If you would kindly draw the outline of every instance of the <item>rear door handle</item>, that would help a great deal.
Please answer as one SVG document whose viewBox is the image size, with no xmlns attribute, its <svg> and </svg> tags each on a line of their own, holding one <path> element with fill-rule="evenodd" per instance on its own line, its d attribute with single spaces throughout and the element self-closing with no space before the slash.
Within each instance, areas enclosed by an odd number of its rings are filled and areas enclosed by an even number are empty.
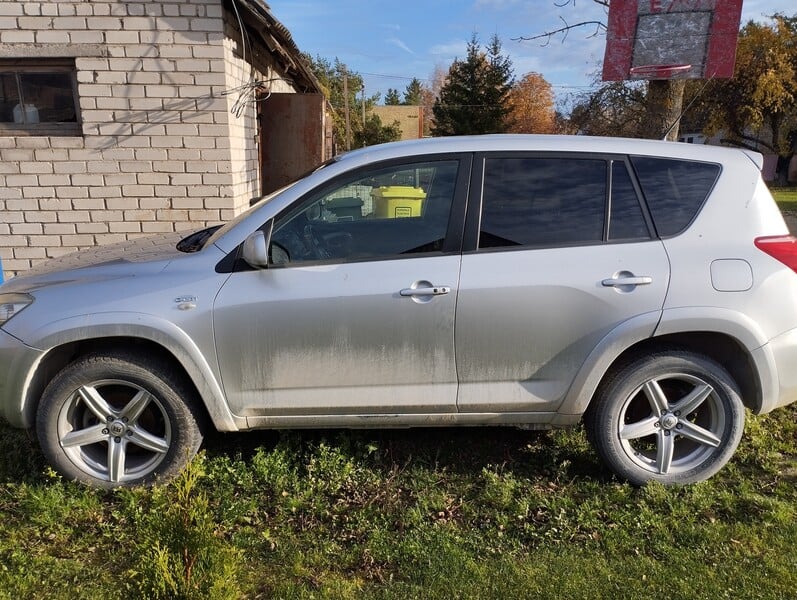
<svg viewBox="0 0 797 600">
<path fill-rule="evenodd" d="M 419 296 L 424 297 L 443 295 L 450 293 L 451 289 L 449 286 L 432 286 L 434 287 L 412 288 L 407 288 L 400 290 L 400 296 L 407 297 Z"/>
</svg>

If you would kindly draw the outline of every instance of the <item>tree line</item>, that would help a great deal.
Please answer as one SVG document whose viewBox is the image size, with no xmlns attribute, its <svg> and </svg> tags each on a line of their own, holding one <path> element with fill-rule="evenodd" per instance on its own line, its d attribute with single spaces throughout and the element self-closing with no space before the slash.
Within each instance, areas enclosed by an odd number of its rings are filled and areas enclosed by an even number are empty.
<svg viewBox="0 0 797 600">
<path fill-rule="evenodd" d="M 465 58 L 454 60 L 446 72 L 432 74 L 431 84 L 425 84 L 416 78 L 411 80 L 402 95 L 394 88 L 388 89 L 383 102 L 387 105 L 414 105 L 423 107 L 427 134 L 437 136 L 494 133 L 552 133 L 556 131 L 553 89 L 540 73 L 527 73 L 516 81 L 511 59 L 502 52 L 502 45 L 498 37 L 494 35 L 484 49 L 475 34 L 468 43 Z M 348 105 L 350 134 L 353 148 L 398 139 L 400 132 L 397 123 L 385 124 L 370 110 L 380 101 L 379 93 L 368 96 L 358 95 L 363 88 L 363 79 L 338 59 L 304 56 L 319 81 L 333 108 L 336 137 L 340 140 L 346 139 L 345 111 Z"/>
<path fill-rule="evenodd" d="M 447 69 L 439 68 L 424 82 L 414 78 L 402 93 L 392 88 L 386 92 L 384 103 L 390 105 L 418 105 L 423 107 L 428 135 L 437 136 L 509 132 L 522 133 L 561 133 L 634 137 L 658 137 L 661 131 L 651 131 L 648 83 L 643 81 L 598 83 L 588 92 L 570 98 L 570 111 L 566 116 L 556 111 L 552 86 L 538 73 L 526 73 L 516 79 L 511 60 L 503 51 L 501 41 L 494 35 L 484 47 L 474 34 L 467 45 L 465 56 L 452 62 Z M 797 16 L 775 14 L 765 22 L 749 21 L 739 32 L 735 74 L 732 79 L 685 82 L 681 131 L 721 136 L 722 143 L 778 154 L 785 163 L 797 148 Z M 350 71 L 337 59 L 307 58 L 335 110 L 335 125 L 339 139 L 343 132 L 342 109 L 345 103 L 342 81 L 345 74 L 348 79 L 348 102 L 352 113 L 359 115 L 351 124 L 354 147 L 398 139 L 398 123 L 384 124 L 369 110 L 381 100 L 378 94 L 364 97 L 357 92 L 362 89 L 362 76 Z"/>
</svg>

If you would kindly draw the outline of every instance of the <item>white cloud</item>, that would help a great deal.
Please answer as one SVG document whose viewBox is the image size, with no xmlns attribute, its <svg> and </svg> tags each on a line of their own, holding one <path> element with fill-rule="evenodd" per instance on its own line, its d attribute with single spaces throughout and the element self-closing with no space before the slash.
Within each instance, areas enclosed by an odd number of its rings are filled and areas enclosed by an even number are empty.
<svg viewBox="0 0 797 600">
<path fill-rule="evenodd" d="M 415 54 L 403 41 L 396 37 L 392 37 L 385 40 L 386 42 L 391 44 L 410 54 Z"/>
</svg>

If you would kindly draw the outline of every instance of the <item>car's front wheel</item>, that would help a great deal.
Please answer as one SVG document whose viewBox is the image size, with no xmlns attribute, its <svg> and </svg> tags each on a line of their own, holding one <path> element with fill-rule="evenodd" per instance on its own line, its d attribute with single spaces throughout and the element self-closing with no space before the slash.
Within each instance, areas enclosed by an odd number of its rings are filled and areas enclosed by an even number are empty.
<svg viewBox="0 0 797 600">
<path fill-rule="evenodd" d="M 157 477 L 167 479 L 174 476 L 196 454 L 202 439 L 201 428 L 196 411 L 191 408 L 189 391 L 179 375 L 150 359 L 122 353 L 86 356 L 70 364 L 57 374 L 46 388 L 39 405 L 36 424 L 41 447 L 47 459 L 64 476 L 100 487 L 132 486 L 151 482 Z"/>
<path fill-rule="evenodd" d="M 707 479 L 728 462 L 739 443 L 744 427 L 744 408 L 737 384 L 723 367 L 707 357 L 692 352 L 672 350 L 644 356 L 609 375 L 601 385 L 585 416 L 587 432 L 601 458 L 619 477 L 638 485 L 654 479 L 667 484 L 685 484 Z"/>
</svg>

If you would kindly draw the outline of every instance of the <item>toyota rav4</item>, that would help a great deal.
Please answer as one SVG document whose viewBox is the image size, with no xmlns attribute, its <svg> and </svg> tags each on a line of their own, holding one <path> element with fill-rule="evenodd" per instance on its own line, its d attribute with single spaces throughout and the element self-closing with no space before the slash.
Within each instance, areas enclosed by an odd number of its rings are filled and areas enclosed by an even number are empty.
<svg viewBox="0 0 797 600">
<path fill-rule="evenodd" d="M 629 482 L 689 483 L 709 478 L 731 458 L 743 432 L 745 407 L 760 415 L 797 400 L 797 247 L 760 175 L 762 156 L 749 151 L 651 141 L 549 136 L 483 136 L 394 143 L 347 153 L 259 202 L 231 222 L 187 235 L 176 233 L 87 250 L 40 265 L 0 286 L 0 415 L 16 427 L 35 428 L 46 458 L 65 476 L 103 487 L 135 485 L 175 475 L 200 447 L 203 429 L 412 427 L 485 425 L 545 428 L 584 424 L 597 452 L 610 469 Z"/>
</svg>

